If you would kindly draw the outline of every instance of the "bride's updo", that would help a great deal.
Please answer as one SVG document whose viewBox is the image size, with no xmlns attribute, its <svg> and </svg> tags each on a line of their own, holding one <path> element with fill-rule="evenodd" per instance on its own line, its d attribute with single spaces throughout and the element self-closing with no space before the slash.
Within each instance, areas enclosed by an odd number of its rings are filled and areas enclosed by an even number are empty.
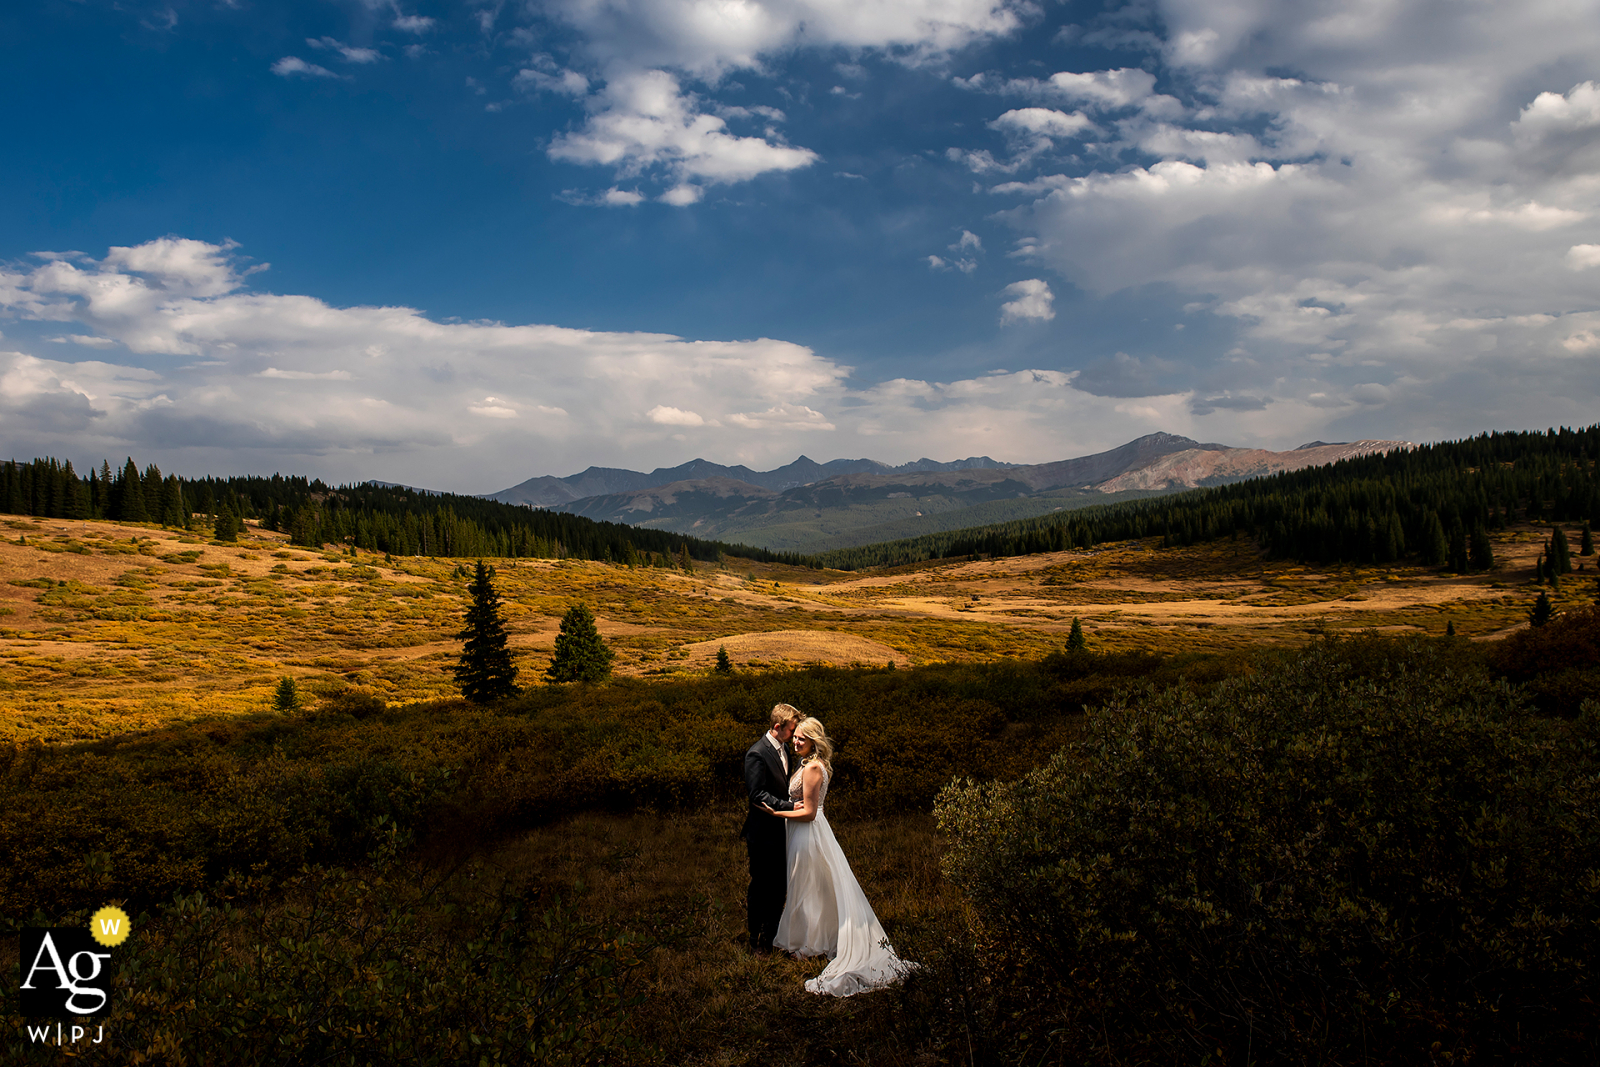
<svg viewBox="0 0 1600 1067">
<path fill-rule="evenodd" d="M 822 722 L 818 719 L 809 716 L 801 719 L 795 730 L 795 736 L 804 737 L 813 743 L 813 751 L 803 762 L 820 761 L 826 770 L 831 774 L 831 757 L 833 753 L 833 744 L 826 734 Z"/>
</svg>

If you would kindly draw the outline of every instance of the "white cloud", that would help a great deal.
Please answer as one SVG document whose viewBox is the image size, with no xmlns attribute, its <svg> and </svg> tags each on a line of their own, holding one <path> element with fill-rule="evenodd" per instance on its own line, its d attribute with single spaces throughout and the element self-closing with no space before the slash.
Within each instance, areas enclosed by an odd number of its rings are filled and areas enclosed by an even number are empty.
<svg viewBox="0 0 1600 1067">
<path fill-rule="evenodd" d="M 791 432 L 832 431 L 837 427 L 820 412 L 806 406 L 786 403 L 775 405 L 761 412 L 736 413 L 729 415 L 727 421 L 742 428 L 761 430 Z"/>
<path fill-rule="evenodd" d="M 48 338 L 53 343 L 70 343 L 93 348 L 105 348 L 114 347 L 116 342 L 109 338 L 75 334 Z"/>
<path fill-rule="evenodd" d="M 348 371 L 342 370 L 319 372 L 303 370 L 285 370 L 274 367 L 269 367 L 257 373 L 259 377 L 289 380 L 350 381 L 352 376 Z"/>
<path fill-rule="evenodd" d="M 381 59 L 382 55 L 374 49 L 347 45 L 333 38 L 324 36 L 320 38 L 308 38 L 306 42 L 308 46 L 321 50 L 330 50 L 338 52 L 346 61 L 358 64 L 371 64 Z"/>
<path fill-rule="evenodd" d="M 582 127 L 552 141 L 551 157 L 577 163 L 612 167 L 627 177 L 658 166 L 678 188 L 660 199 L 679 205 L 693 202 L 682 184 L 686 179 L 715 183 L 743 182 L 762 174 L 798 170 L 818 160 L 815 151 L 785 144 L 770 124 L 759 136 L 730 133 L 725 121 L 741 110 L 752 116 L 764 109 L 718 108 L 681 89 L 681 77 L 693 78 L 713 89 L 733 70 L 765 70 L 768 57 L 801 47 L 877 50 L 909 64 L 930 60 L 979 39 L 1011 33 L 1021 25 L 1021 14 L 1032 9 L 1025 0 L 891 0 L 873 5 L 837 0 L 553 0 L 541 9 L 579 34 L 579 50 L 605 87 L 589 98 L 590 115 Z M 773 124 L 781 120 L 781 112 L 766 115 Z M 535 75 L 527 80 L 549 88 Z"/>
<path fill-rule="evenodd" d="M 285 56 L 274 63 L 270 69 L 275 74 L 285 77 L 299 75 L 313 77 L 337 78 L 341 76 L 321 66 L 309 63 L 297 57 L 291 56 Z"/>
<path fill-rule="evenodd" d="M 1002 305 L 1000 321 L 1003 326 L 1026 320 L 1050 321 L 1056 316 L 1053 307 L 1054 296 L 1048 284 L 1040 279 L 1030 279 L 1012 283 L 1003 290 L 1004 294 L 1014 298 Z"/>
<path fill-rule="evenodd" d="M 1004 0 L 900 0 L 867 4 L 846 0 L 747 0 L 736 4 L 713 0 L 553 0 L 546 9 L 581 33 L 590 54 L 602 65 L 620 64 L 632 68 L 672 68 L 712 81 L 735 69 L 761 69 L 764 57 L 803 45 L 852 49 L 881 49 L 912 62 L 939 55 L 985 37 L 1007 34 L 1018 28 L 1025 5 Z"/>
<path fill-rule="evenodd" d="M 903 379 L 855 387 L 852 368 L 782 340 L 709 341 L 646 333 L 611 333 L 553 326 L 437 322 L 407 307 L 335 307 L 313 297 L 248 290 L 236 251 L 168 237 L 94 260 L 51 259 L 28 271 L 0 274 L 0 310 L 24 319 L 81 323 L 129 352 L 122 364 L 48 359 L 23 351 L 0 352 L 0 448 L 70 456 L 80 463 L 126 454 L 195 475 L 220 470 L 296 470 L 332 479 L 376 478 L 483 492 L 538 474 L 564 474 L 590 466 L 680 462 L 697 455 L 767 467 L 790 461 L 801 448 L 796 435 L 825 434 L 828 455 L 870 455 L 890 461 L 977 453 L 1025 462 L 1083 454 L 1155 429 L 1248 442 L 1279 432 L 1280 408 L 1311 434 L 1349 405 L 1323 410 L 1278 400 L 1266 410 L 1220 410 L 1212 424 L 1190 410 L 1193 394 L 1177 393 L 1109 404 L 1058 371 L 1028 371 L 940 383 Z M 1008 288 L 1009 301 L 1036 318 L 1050 313 L 1048 286 L 1036 279 Z M 1600 317 L 1549 324 L 1565 337 L 1600 330 Z"/>
<path fill-rule="evenodd" d="M 1581 270 L 1600 266 L 1600 244 L 1578 244 L 1569 248 L 1566 258 L 1567 266 L 1573 270 Z"/>
<path fill-rule="evenodd" d="M 574 70 L 560 69 L 549 71 L 531 68 L 520 70 L 513 80 L 513 87 L 526 91 L 545 91 L 581 98 L 588 93 L 590 86 L 589 78 Z"/>
<path fill-rule="evenodd" d="M 682 183 L 663 193 L 658 199 L 663 202 L 673 206 L 684 207 L 698 202 L 703 196 L 703 189 L 691 183 Z"/>
<path fill-rule="evenodd" d="M 553 158 L 581 163 L 615 166 L 622 174 L 635 175 L 648 168 L 658 168 L 679 181 L 678 188 L 662 199 L 680 205 L 699 200 L 698 191 L 684 185 L 690 179 L 716 184 L 744 181 L 770 171 L 787 171 L 808 166 L 818 158 L 811 150 L 773 143 L 761 137 L 738 136 L 728 132 L 725 119 L 699 111 L 697 98 L 683 93 L 675 76 L 659 70 L 631 73 L 612 80 L 596 100 L 599 109 L 582 130 L 556 137 L 548 151 Z"/>
<path fill-rule="evenodd" d="M 646 417 L 652 422 L 662 425 L 687 426 L 701 426 L 705 424 L 705 420 L 697 413 L 663 405 L 658 405 L 646 413 Z"/>
<path fill-rule="evenodd" d="M 419 35 L 431 31 L 435 25 L 435 20 L 430 17 L 415 15 L 402 15 L 395 18 L 393 24 L 398 30 Z"/>
<path fill-rule="evenodd" d="M 1600 386 L 1588 341 L 1598 303 L 1589 272 L 1600 256 L 1600 87 L 1591 59 L 1600 47 L 1600 1 L 1534 0 L 1516 6 L 1300 3 L 1278 0 L 1158 0 L 1149 23 L 1166 29 L 1153 70 L 1066 72 L 1044 79 L 980 75 L 960 82 L 973 90 L 1083 106 L 1101 130 L 1074 171 L 1049 165 L 1050 154 L 1026 158 L 990 191 L 1023 202 L 1002 217 L 1028 236 L 1028 258 L 1094 294 L 1171 291 L 1174 300 L 1228 320 L 1245 355 L 1195 359 L 1190 380 L 1215 379 L 1202 396 L 1271 394 L 1277 402 L 1250 417 L 1273 421 L 1343 409 L 1350 431 L 1448 435 L 1496 425 L 1591 421 Z M 1539 413 L 1535 396 L 1554 396 L 1560 412 Z M 1494 385 L 1509 378 L 1530 384 L 1514 391 Z"/>
<path fill-rule="evenodd" d="M 502 419 L 514 419 L 519 416 L 517 410 L 502 403 L 495 397 L 489 396 L 480 404 L 468 405 L 468 412 L 483 417 Z"/>
</svg>

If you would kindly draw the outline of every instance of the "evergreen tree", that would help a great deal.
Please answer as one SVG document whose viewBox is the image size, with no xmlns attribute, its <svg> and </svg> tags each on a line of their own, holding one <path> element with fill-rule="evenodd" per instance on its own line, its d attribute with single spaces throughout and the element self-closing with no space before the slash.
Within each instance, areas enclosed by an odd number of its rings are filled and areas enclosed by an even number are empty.
<svg viewBox="0 0 1600 1067">
<path fill-rule="evenodd" d="M 1448 558 L 1449 546 L 1443 525 L 1436 513 L 1431 511 L 1425 516 L 1423 534 L 1423 563 L 1428 566 L 1440 566 L 1445 564 Z"/>
<path fill-rule="evenodd" d="M 1469 547 L 1469 560 L 1472 571 L 1485 571 L 1494 567 L 1494 554 L 1486 529 L 1481 524 L 1474 527 Z"/>
<path fill-rule="evenodd" d="M 223 542 L 236 542 L 240 531 L 239 521 L 225 500 L 219 508 L 215 521 L 214 530 L 214 539 Z"/>
<path fill-rule="evenodd" d="M 1067 642 L 1066 649 L 1069 653 L 1087 652 L 1087 641 L 1078 618 L 1074 617 Z"/>
<path fill-rule="evenodd" d="M 184 505 L 183 494 L 180 480 L 175 475 L 169 475 L 162 482 L 160 500 L 160 520 L 163 525 L 185 528 L 188 524 L 188 516 Z"/>
<path fill-rule="evenodd" d="M 545 674 L 553 682 L 583 681 L 598 682 L 609 676 L 614 655 L 598 632 L 593 614 L 586 605 L 580 603 L 570 608 L 563 618 L 556 641 L 554 657 Z"/>
<path fill-rule="evenodd" d="M 1588 556 L 1594 554 L 1594 546 L 1592 533 L 1590 523 L 1586 521 L 1581 531 L 1580 548 L 1580 556 Z"/>
<path fill-rule="evenodd" d="M 1532 609 L 1529 613 L 1529 622 L 1532 627 L 1541 627 L 1549 622 L 1553 614 L 1553 609 L 1548 596 L 1545 592 L 1541 591 Z"/>
<path fill-rule="evenodd" d="M 693 573 L 693 565 L 687 543 L 680 546 L 679 561 L 679 565 L 681 569 L 687 572 Z"/>
<path fill-rule="evenodd" d="M 1468 570 L 1468 556 L 1465 530 L 1458 524 L 1452 526 L 1448 541 L 1448 565 L 1450 570 L 1458 574 L 1465 574 Z"/>
<path fill-rule="evenodd" d="M 149 464 L 141 477 L 141 489 L 149 521 L 164 522 L 161 514 L 162 500 L 162 490 L 164 479 L 158 467 L 154 464 Z"/>
<path fill-rule="evenodd" d="M 734 670 L 731 660 L 725 646 L 719 646 L 715 668 L 715 672 L 719 674 L 732 674 Z"/>
<path fill-rule="evenodd" d="M 493 571 L 480 559 L 468 591 L 472 601 L 467 610 L 465 627 L 457 636 L 464 641 L 459 663 L 453 668 L 462 695 L 471 702 L 484 704 L 513 695 L 518 691 L 515 683 L 516 669 L 511 662 L 499 596 L 492 583 Z"/>
<path fill-rule="evenodd" d="M 131 522 L 139 522 L 148 521 L 149 516 L 144 496 L 141 477 L 133 460 L 129 456 L 117 484 L 116 501 L 116 511 L 113 518 Z"/>
<path fill-rule="evenodd" d="M 1558 576 L 1567 574 L 1572 571 L 1570 556 L 1570 547 L 1563 529 L 1558 526 L 1553 529 L 1548 552 L 1552 572 Z"/>
<path fill-rule="evenodd" d="M 1447 623 L 1446 637 L 1452 637 L 1452 638 L 1456 636 L 1456 632 L 1452 620 Z"/>
<path fill-rule="evenodd" d="M 277 685 L 273 701 L 275 709 L 281 712 L 289 712 L 295 710 L 299 707 L 299 698 L 296 685 L 292 677 L 284 676 Z"/>
</svg>

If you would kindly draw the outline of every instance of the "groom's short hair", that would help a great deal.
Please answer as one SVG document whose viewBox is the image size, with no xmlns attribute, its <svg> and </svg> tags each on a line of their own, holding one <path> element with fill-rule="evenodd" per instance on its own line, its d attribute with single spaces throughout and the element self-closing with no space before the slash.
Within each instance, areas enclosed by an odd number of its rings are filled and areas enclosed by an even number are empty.
<svg viewBox="0 0 1600 1067">
<path fill-rule="evenodd" d="M 771 714 L 771 727 L 776 727 L 783 723 L 790 722 L 797 722 L 805 716 L 797 709 L 786 703 L 779 703 L 773 707 Z"/>
</svg>

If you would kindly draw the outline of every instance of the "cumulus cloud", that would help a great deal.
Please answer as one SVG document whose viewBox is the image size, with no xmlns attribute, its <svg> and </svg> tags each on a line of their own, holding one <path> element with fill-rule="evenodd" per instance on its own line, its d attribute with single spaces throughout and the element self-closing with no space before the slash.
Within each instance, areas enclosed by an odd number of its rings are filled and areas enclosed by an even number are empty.
<svg viewBox="0 0 1600 1067">
<path fill-rule="evenodd" d="M 395 28 L 405 32 L 421 35 L 432 30 L 435 25 L 435 20 L 431 17 L 416 15 L 402 15 L 396 17 L 393 22 Z"/>
<path fill-rule="evenodd" d="M 1584 342 L 1597 304 L 1590 271 L 1600 257 L 1600 90 L 1589 59 L 1600 46 L 1600 2 L 1539 0 L 1510 9 L 1410 4 L 1358 5 L 1161 0 L 1145 14 L 1131 5 L 1118 10 L 1152 36 L 1153 68 L 1064 71 L 1043 79 L 982 74 L 960 81 L 970 89 L 1043 105 L 1078 106 L 1098 127 L 1084 165 L 1065 170 L 1046 152 L 1024 159 L 990 190 L 1018 203 L 1001 216 L 1028 237 L 1028 258 L 1093 294 L 1168 291 L 1195 313 L 1211 312 L 1233 330 L 1239 355 L 1193 358 L 1194 398 L 1215 409 L 1217 396 L 1255 396 L 1266 382 L 1276 400 L 1259 417 L 1283 419 L 1304 408 L 1374 413 L 1408 436 L 1471 431 L 1484 418 L 1516 423 L 1557 418 L 1488 384 L 1497 377 L 1541 378 L 1540 396 L 1560 393 L 1561 418 L 1581 421 L 1600 397 L 1600 385 L 1572 387 L 1575 364 L 1596 356 Z M 996 122 L 1025 108 L 997 109 Z"/>
<path fill-rule="evenodd" d="M 1567 253 L 1566 262 L 1568 267 L 1573 270 L 1582 270 L 1594 267 L 1600 266 L 1600 244 L 1580 244 L 1570 247 Z"/>
<path fill-rule="evenodd" d="M 111 251 L 101 259 L 51 257 L 28 269 L 0 268 L 0 311 L 24 321 L 82 323 L 82 337 L 113 340 L 127 356 L 117 362 L 48 358 L 14 343 L 0 355 L 0 448 L 70 456 L 81 464 L 126 453 L 180 472 L 292 469 L 332 479 L 382 478 L 484 493 L 538 474 L 566 474 L 592 464 L 637 465 L 641 454 L 676 463 L 698 455 L 768 467 L 790 461 L 800 449 L 796 438 L 824 432 L 829 455 L 874 455 L 889 461 L 982 453 L 1019 461 L 1064 458 L 1158 429 L 1203 436 L 1205 424 L 1183 392 L 1106 401 L 1058 370 L 1027 371 L 940 382 L 907 379 L 852 385 L 852 369 L 798 344 L 767 338 L 739 341 L 691 340 L 666 334 L 601 332 L 550 325 L 438 322 L 407 306 L 336 307 L 314 297 L 254 291 L 239 249 L 172 237 Z M 1049 288 L 1037 279 L 1007 288 L 1023 317 L 1049 315 Z M 1227 439 L 1247 441 L 1270 433 L 1260 411 L 1229 410 Z M 1333 411 L 1374 400 L 1366 392 Z M 954 242 L 975 249 L 976 236 Z M 1581 324 L 1592 336 L 1599 319 Z"/>
<path fill-rule="evenodd" d="M 685 426 L 700 426 L 705 424 L 705 420 L 697 413 L 663 405 L 658 405 L 647 412 L 646 416 L 650 421 L 662 425 Z"/>
<path fill-rule="evenodd" d="M 548 151 L 553 158 L 575 162 L 614 166 L 623 174 L 636 175 L 649 168 L 658 168 L 678 180 L 678 187 L 661 199 L 680 206 L 699 200 L 699 190 L 688 182 L 725 183 L 744 181 L 769 171 L 786 171 L 808 166 L 818 158 L 811 150 L 774 143 L 766 138 L 731 134 L 723 118 L 703 112 L 693 94 L 684 94 L 675 76 L 660 70 L 633 73 L 613 79 L 595 101 L 597 110 L 583 129 L 557 137 Z"/>
<path fill-rule="evenodd" d="M 867 5 L 839 0 L 746 0 L 735 5 L 717 0 L 552 0 L 541 10 L 577 32 L 580 52 L 594 70 L 585 80 L 605 85 L 588 98 L 589 114 L 583 126 L 551 142 L 551 157 L 575 163 L 612 167 L 628 177 L 661 166 L 675 188 L 658 199 L 681 207 L 700 198 L 685 180 L 731 183 L 807 167 L 819 158 L 813 150 L 786 144 L 774 126 L 782 114 L 768 114 L 769 124 L 757 134 L 731 134 L 724 121 L 737 109 L 720 108 L 681 88 L 685 77 L 713 88 L 734 70 L 765 70 L 768 57 L 803 46 L 877 51 L 909 63 L 924 62 L 985 37 L 1007 34 L 1020 27 L 1026 0 L 903 0 Z M 533 70 L 518 75 L 537 88 L 556 88 L 554 72 Z M 578 82 L 560 83 L 567 92 Z"/>
<path fill-rule="evenodd" d="M 1048 284 L 1040 279 L 1030 279 L 1010 284 L 1002 292 L 1013 299 L 1002 304 L 1000 321 L 1002 325 L 1009 325 L 1025 320 L 1048 321 L 1055 317 L 1053 306 L 1054 297 Z"/>
</svg>

